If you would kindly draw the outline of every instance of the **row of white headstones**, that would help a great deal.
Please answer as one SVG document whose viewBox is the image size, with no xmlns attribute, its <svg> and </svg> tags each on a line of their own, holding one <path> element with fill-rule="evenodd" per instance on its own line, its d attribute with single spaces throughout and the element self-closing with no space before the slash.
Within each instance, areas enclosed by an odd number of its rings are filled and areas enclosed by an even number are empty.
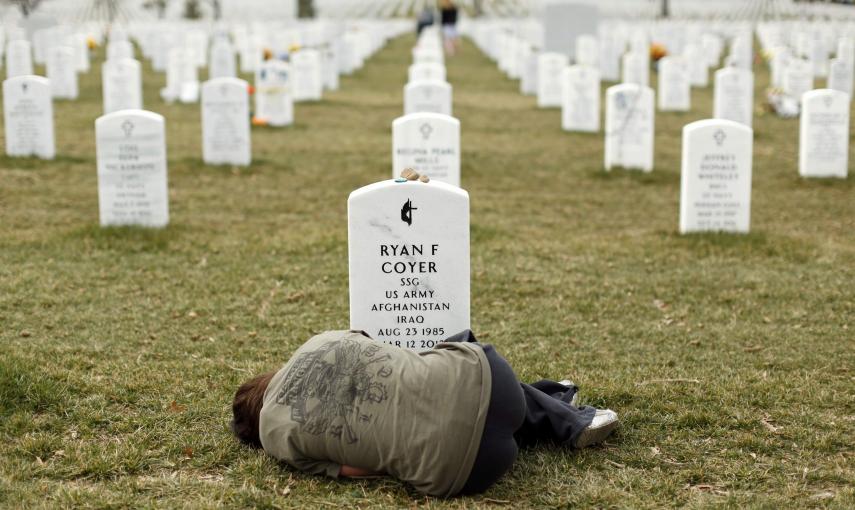
<svg viewBox="0 0 855 510">
<path fill-rule="evenodd" d="M 104 101 L 106 114 L 95 120 L 100 222 L 102 226 L 127 225 L 162 227 L 169 223 L 165 121 L 162 115 L 141 109 L 141 67 L 138 61 L 128 57 L 124 50 L 134 51 L 131 42 L 121 39 L 110 43 L 107 54 L 111 56 L 104 64 Z M 249 85 L 236 77 L 219 77 L 206 81 L 201 88 L 203 159 L 208 164 L 249 165 L 251 160 Z M 55 147 L 52 80 L 30 74 L 7 78 L 3 84 L 4 117 L 7 156 L 32 156 L 52 160 L 56 153 Z M 275 127 L 293 123 L 293 99 L 290 89 L 290 64 L 275 58 L 257 63 L 256 114 Z M 385 28 L 386 35 L 382 42 L 406 29 L 401 23 L 390 23 Z M 359 55 L 359 66 L 382 45 L 367 45 L 362 48 L 370 53 Z M 10 47 L 25 47 L 19 41 L 10 41 Z M 117 53 L 115 47 L 124 48 Z"/>
<path fill-rule="evenodd" d="M 352 192 L 348 201 L 351 328 L 366 331 L 371 337 L 396 346 L 419 350 L 429 349 L 448 336 L 470 327 L 469 194 L 459 186 L 460 146 L 460 123 L 451 116 L 451 86 L 444 82 L 445 69 L 433 61 L 430 38 L 422 36 L 413 52 L 414 62 L 409 71 L 410 82 L 405 89 L 405 115 L 393 122 L 394 172 L 410 166 L 432 178 L 427 183 L 399 178 L 370 185 Z M 715 118 L 687 124 L 683 129 L 681 190 L 679 228 L 681 233 L 710 231 L 749 232 L 753 149 L 753 74 L 732 61 L 716 74 Z M 800 94 L 802 105 L 800 168 L 803 175 L 847 176 L 849 94 L 835 90 L 808 90 Z M 606 94 L 606 165 L 652 170 L 653 120 L 653 91 L 648 86 L 629 82 L 609 88 Z M 599 131 L 600 80 L 598 70 L 582 64 L 570 67 L 560 66 L 565 129 Z M 668 92 L 659 101 L 663 111 L 689 109 L 690 85 L 682 85 L 682 93 Z M 687 83 L 685 64 L 673 58 L 660 67 L 660 79 L 667 81 L 666 74 L 679 72 Z M 430 90 L 418 99 L 413 90 Z M 668 69 L 670 63 L 685 69 Z M 738 42 L 736 53 L 745 51 Z"/>
<path fill-rule="evenodd" d="M 744 38 L 737 37 L 732 44 L 726 67 L 715 72 L 714 118 L 684 126 L 683 145 L 680 232 L 715 231 L 749 232 L 750 216 L 754 98 L 754 78 L 749 66 L 753 59 L 750 46 Z M 582 35 L 577 41 L 577 64 L 570 66 L 568 57 L 564 54 L 523 52 L 526 61 L 516 54 L 517 72 L 513 72 L 513 53 L 522 47 L 520 42 L 503 44 L 504 52 L 482 46 L 497 40 L 489 21 L 486 27 L 470 26 L 469 32 L 487 54 L 495 56 L 501 69 L 521 79 L 522 93 L 535 92 L 540 108 L 562 107 L 562 127 L 567 131 L 600 132 L 600 105 L 601 81 L 596 38 Z M 649 86 L 650 57 L 647 37 L 633 38 L 629 50 L 622 58 L 624 83 L 609 87 L 605 94 L 605 170 L 620 167 L 652 172 L 654 155 L 654 92 Z M 799 171 L 805 177 L 846 177 L 848 172 L 849 114 L 850 95 L 842 91 L 830 89 L 813 90 L 813 73 L 799 96 L 802 104 Z M 660 65 L 659 107 L 662 112 L 690 110 L 691 86 L 707 86 L 708 62 L 720 60 L 692 52 L 688 55 L 664 58 Z M 837 61 L 852 62 L 853 56 L 849 39 L 840 41 Z M 514 40 L 515 34 L 502 31 L 498 37 Z M 797 72 L 792 62 L 785 74 L 788 78 Z"/>
</svg>

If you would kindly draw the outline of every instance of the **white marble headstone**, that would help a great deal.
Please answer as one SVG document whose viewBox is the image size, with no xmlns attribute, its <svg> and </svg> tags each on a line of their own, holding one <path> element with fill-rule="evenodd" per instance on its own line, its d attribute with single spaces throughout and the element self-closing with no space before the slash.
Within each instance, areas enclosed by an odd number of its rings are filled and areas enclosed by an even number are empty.
<svg viewBox="0 0 855 510">
<path fill-rule="evenodd" d="M 643 86 L 649 86 L 650 62 L 648 53 L 631 52 L 624 55 L 622 61 L 622 83 L 629 84 L 635 84 Z"/>
<path fill-rule="evenodd" d="M 10 156 L 33 156 L 45 159 L 53 159 L 55 155 L 54 123 L 50 84 L 46 78 L 29 75 L 6 79 L 3 84 L 3 96 L 4 128 L 6 140 L 6 154 Z"/>
<path fill-rule="evenodd" d="M 754 77 L 752 71 L 737 67 L 729 67 L 718 70 L 715 74 L 714 109 L 713 118 L 731 120 L 752 127 L 753 121 Z"/>
<path fill-rule="evenodd" d="M 107 60 L 102 67 L 102 83 L 103 105 L 105 114 L 127 109 L 143 109 L 141 67 L 139 62 L 133 59 Z"/>
<path fill-rule="evenodd" d="M 683 130 L 680 212 L 679 229 L 681 233 L 715 231 L 745 233 L 749 232 L 752 173 L 753 130 L 746 125 L 728 120 L 712 119 L 699 121 L 686 125 Z"/>
<path fill-rule="evenodd" d="M 814 82 L 813 69 L 810 62 L 799 59 L 791 59 L 788 63 L 784 75 L 784 90 L 786 94 L 795 99 L 800 99 L 804 93 L 814 89 Z"/>
<path fill-rule="evenodd" d="M 537 98 L 538 107 L 544 108 L 557 107 L 561 107 L 562 101 L 563 77 L 563 73 L 569 62 L 568 56 L 560 53 L 546 52 L 548 53 L 541 53 L 538 57 Z"/>
<path fill-rule="evenodd" d="M 326 90 L 335 91 L 339 89 L 339 67 L 338 60 L 340 54 L 335 44 L 331 43 L 322 51 L 323 61 L 324 87 Z"/>
<path fill-rule="evenodd" d="M 107 60 L 115 59 L 134 58 L 134 49 L 132 44 L 126 40 L 111 41 L 107 47 Z"/>
<path fill-rule="evenodd" d="M 446 70 L 443 65 L 433 62 L 427 62 L 425 63 L 419 63 L 411 65 L 408 69 L 408 82 L 412 82 L 430 80 L 446 81 Z"/>
<path fill-rule="evenodd" d="M 470 327 L 470 285 L 469 200 L 468 193 L 460 188 L 434 180 L 426 183 L 398 179 L 380 182 L 359 189 L 350 194 L 348 202 L 350 297 L 350 328 L 356 330 L 363 330 L 374 339 L 389 344 L 420 351 L 428 350 L 444 339 Z"/>
<path fill-rule="evenodd" d="M 166 152 L 164 119 L 160 114 L 139 110 L 123 110 L 105 115 L 96 120 L 96 143 L 100 221 L 101 226 L 133 225 L 151 227 L 165 227 L 169 221 Z"/>
<path fill-rule="evenodd" d="M 50 82 L 52 97 L 58 99 L 75 99 L 79 96 L 77 71 L 74 52 L 70 47 L 64 46 L 55 46 L 47 50 L 46 59 L 46 74 Z"/>
<path fill-rule="evenodd" d="M 9 42 L 6 52 L 6 74 L 7 78 L 11 78 L 19 76 L 26 76 L 34 74 L 33 67 L 33 61 L 31 45 L 28 41 L 18 39 Z"/>
<path fill-rule="evenodd" d="M 423 112 L 441 113 L 447 115 L 452 115 L 452 86 L 446 82 L 442 81 L 418 81 L 408 83 L 404 88 L 404 114 Z"/>
<path fill-rule="evenodd" d="M 220 37 L 216 39 L 210 49 L 209 79 L 224 78 L 231 78 L 236 77 L 236 61 L 234 48 L 228 39 Z"/>
<path fill-rule="evenodd" d="M 683 56 L 689 67 L 689 74 L 690 82 L 692 87 L 706 88 L 709 84 L 709 71 L 708 60 L 703 54 L 703 50 L 695 45 L 691 44 L 686 47 Z"/>
<path fill-rule="evenodd" d="M 259 64 L 256 71 L 255 116 L 265 121 L 268 125 L 277 127 L 291 125 L 294 121 L 293 97 L 291 91 L 291 74 L 289 64 L 275 60 L 268 60 Z"/>
<path fill-rule="evenodd" d="M 202 97 L 203 159 L 206 164 L 225 164 L 247 166 L 251 163 L 251 148 L 248 83 L 236 78 L 217 78 L 204 83 L 202 87 Z"/>
<path fill-rule="evenodd" d="M 658 104 L 659 111 L 689 111 L 691 107 L 691 85 L 688 64 L 683 57 L 666 56 L 659 61 Z"/>
<path fill-rule="evenodd" d="M 539 65 L 539 54 L 533 47 L 524 57 L 521 63 L 520 93 L 524 95 L 536 95 L 538 89 L 537 85 Z"/>
<path fill-rule="evenodd" d="M 831 60 L 829 68 L 828 88 L 846 93 L 851 99 L 853 92 L 853 83 L 855 76 L 855 67 L 848 65 L 843 58 L 836 58 Z"/>
<path fill-rule="evenodd" d="M 846 178 L 848 173 L 849 131 L 849 96 L 842 92 L 829 89 L 816 89 L 803 94 L 800 127 L 799 172 L 802 177 L 833 177 Z"/>
<path fill-rule="evenodd" d="M 323 77 L 321 65 L 321 55 L 317 50 L 307 49 L 303 49 L 291 55 L 292 86 L 292 90 L 294 101 L 298 102 L 307 101 L 316 101 L 322 99 L 323 89 Z"/>
<path fill-rule="evenodd" d="M 609 88 L 606 93 L 605 152 L 605 169 L 609 170 L 616 166 L 628 169 L 638 169 L 648 172 L 652 171 L 654 154 L 654 105 L 652 89 L 634 84 L 620 84 Z"/>
<path fill-rule="evenodd" d="M 430 178 L 456 186 L 460 186 L 460 122 L 453 117 L 442 114 L 421 112 L 403 116 L 393 121 L 393 177 L 399 176 L 403 169 L 412 168 Z"/>
<path fill-rule="evenodd" d="M 600 128 L 600 79 L 599 72 L 594 68 L 578 65 L 565 68 L 563 79 L 562 128 L 566 131 L 597 132 Z"/>
</svg>

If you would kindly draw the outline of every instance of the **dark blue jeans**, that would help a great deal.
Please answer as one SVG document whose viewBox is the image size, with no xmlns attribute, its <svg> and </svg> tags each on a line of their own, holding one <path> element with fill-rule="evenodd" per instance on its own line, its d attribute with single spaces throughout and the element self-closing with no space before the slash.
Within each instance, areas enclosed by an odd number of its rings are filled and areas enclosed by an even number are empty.
<svg viewBox="0 0 855 510">
<path fill-rule="evenodd" d="M 510 470 L 517 456 L 519 448 L 545 443 L 571 447 L 579 435 L 593 420 L 595 409 L 587 406 L 577 407 L 569 403 L 578 390 L 575 386 L 569 387 L 545 379 L 532 384 L 520 383 L 509 364 L 495 350 L 492 345 L 479 344 L 483 349 L 491 368 L 492 388 L 484 430 L 474 465 L 461 494 L 472 494 L 484 492 Z M 445 340 L 447 342 L 477 342 L 472 331 L 466 330 Z"/>
</svg>

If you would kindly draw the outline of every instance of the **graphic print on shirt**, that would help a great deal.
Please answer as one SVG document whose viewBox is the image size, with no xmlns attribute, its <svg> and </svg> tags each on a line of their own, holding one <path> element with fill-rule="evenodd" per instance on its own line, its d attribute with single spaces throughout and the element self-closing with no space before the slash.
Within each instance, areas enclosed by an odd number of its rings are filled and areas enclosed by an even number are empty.
<svg viewBox="0 0 855 510">
<path fill-rule="evenodd" d="M 372 423 L 378 405 L 388 398 L 385 381 L 392 373 L 392 367 L 384 363 L 392 358 L 388 353 L 377 357 L 382 345 L 367 345 L 348 339 L 344 339 L 327 343 L 315 350 L 300 354 L 286 375 L 276 398 L 276 403 L 291 406 L 291 419 L 300 424 L 300 431 L 315 435 L 327 434 L 333 437 L 342 438 L 350 445 L 359 439 L 353 428 L 355 422 Z"/>
</svg>

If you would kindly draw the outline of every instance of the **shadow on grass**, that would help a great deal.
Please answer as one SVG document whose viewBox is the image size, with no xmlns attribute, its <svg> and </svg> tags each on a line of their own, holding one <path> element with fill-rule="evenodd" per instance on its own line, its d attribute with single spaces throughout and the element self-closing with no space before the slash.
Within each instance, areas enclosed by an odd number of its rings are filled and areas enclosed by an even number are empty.
<svg viewBox="0 0 855 510">
<path fill-rule="evenodd" d="M 622 182 L 632 182 L 644 185 L 671 184 L 680 183 L 680 174 L 654 170 L 650 172 L 645 172 L 638 170 L 631 170 L 620 168 L 613 169 L 609 172 L 600 168 L 595 170 L 588 170 L 586 173 L 591 180 L 601 181 Z"/>
<path fill-rule="evenodd" d="M 674 246 L 683 247 L 702 257 L 712 257 L 725 255 L 743 258 L 747 257 L 778 258 L 787 260 L 796 263 L 806 263 L 813 259 L 812 248 L 808 243 L 782 236 L 769 236 L 765 233 L 736 234 L 732 233 L 700 233 L 682 234 L 672 231 L 661 233 L 666 238 L 671 241 Z"/>
<path fill-rule="evenodd" d="M 0 416 L 8 416 L 17 412 L 44 412 L 59 409 L 68 400 L 69 392 L 68 386 L 45 375 L 44 370 L 31 361 L 9 356 L 0 359 Z"/>
<path fill-rule="evenodd" d="M 85 158 L 63 155 L 58 155 L 52 160 L 46 160 L 35 157 L 14 157 L 3 155 L 0 158 L 0 168 L 7 169 L 16 169 L 39 170 L 44 169 L 46 163 L 56 166 L 60 166 L 64 164 L 69 164 L 69 165 L 85 163 L 94 161 L 94 154 L 92 158 Z"/>
<path fill-rule="evenodd" d="M 181 235 L 183 228 L 175 226 L 169 226 L 165 228 L 152 228 L 133 226 L 101 227 L 97 225 L 91 225 L 71 231 L 67 237 L 71 239 L 80 239 L 91 248 L 129 253 L 159 252 L 168 249 L 170 242 L 178 239 Z"/>
</svg>

